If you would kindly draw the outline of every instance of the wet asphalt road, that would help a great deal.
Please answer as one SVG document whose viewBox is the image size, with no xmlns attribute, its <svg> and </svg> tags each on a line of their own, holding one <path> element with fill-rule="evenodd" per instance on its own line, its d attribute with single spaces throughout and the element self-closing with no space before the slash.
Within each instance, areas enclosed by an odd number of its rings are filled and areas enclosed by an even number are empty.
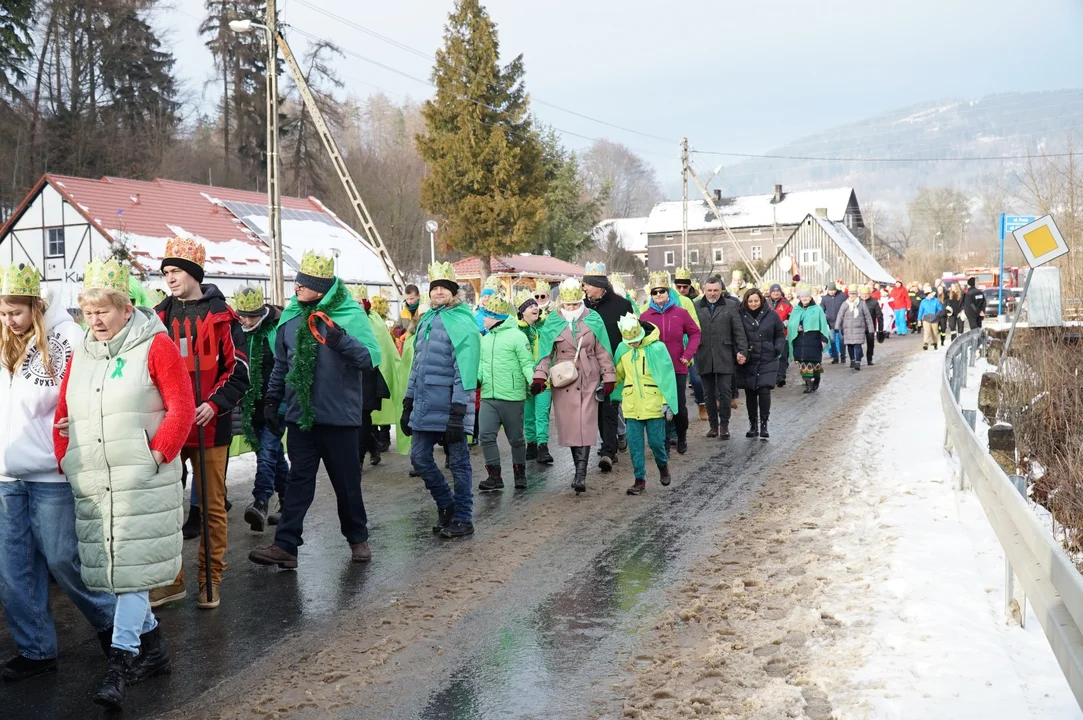
<svg viewBox="0 0 1083 720">
<path fill-rule="evenodd" d="M 663 610 L 666 594 L 687 567 L 711 550 L 710 533 L 733 518 L 755 494 L 767 472 L 785 472 L 785 458 L 824 422 L 850 422 L 856 398 L 894 373 L 917 347 L 913 338 L 891 340 L 878 348 L 878 366 L 855 373 L 842 366 L 829 366 L 821 392 L 808 397 L 792 386 L 775 392 L 770 443 L 745 440 L 744 401 L 732 420 L 733 439 L 725 443 L 703 439 L 706 424 L 693 419 L 689 432 L 691 451 L 675 463 L 675 483 L 668 493 L 659 487 L 650 468 L 647 495 L 626 499 L 636 508 L 616 518 L 596 518 L 582 512 L 549 529 L 543 548 L 520 562 L 510 581 L 463 614 L 439 640 L 441 652 L 422 642 L 396 655 L 401 672 L 379 692 L 382 700 L 305 717 L 461 719 L 474 718 L 567 718 L 618 714 L 621 698 L 609 694 L 606 679 L 617 675 L 635 647 L 635 632 Z M 242 468 L 231 468 L 229 483 L 233 503 L 222 608 L 199 612 L 194 605 L 196 540 L 184 543 L 190 599 L 157 612 L 174 659 L 173 675 L 132 689 L 123 716 L 146 719 L 169 713 L 208 718 L 242 697 L 255 666 L 263 676 L 296 657 L 300 649 L 327 644 L 371 607 L 387 608 L 404 589 L 437 575 L 456 551 L 456 545 L 432 537 L 433 505 L 419 480 L 406 477 L 408 459 L 386 455 L 383 466 L 364 475 L 374 560 L 370 567 L 350 564 L 349 550 L 339 532 L 329 483 L 320 483 L 316 502 L 308 516 L 298 572 L 278 572 L 248 563 L 247 551 L 272 539 L 249 531 L 242 517 L 250 486 Z M 0 688 L 3 719 L 100 717 L 90 701 L 105 664 L 91 630 L 67 599 L 54 590 L 53 606 L 60 640 L 60 673 Z M 566 449 L 553 449 L 558 463 L 546 471 L 529 462 L 530 490 L 498 494 L 475 498 L 476 536 L 463 542 L 485 543 L 553 494 L 566 494 L 568 502 L 589 502 L 590 493 L 576 501 L 567 490 L 572 468 Z M 7 632 L 0 634 L 0 656 L 15 652 Z M 476 482 L 483 477 L 479 450 L 472 451 Z M 608 481 L 593 469 L 587 485 Z"/>
</svg>

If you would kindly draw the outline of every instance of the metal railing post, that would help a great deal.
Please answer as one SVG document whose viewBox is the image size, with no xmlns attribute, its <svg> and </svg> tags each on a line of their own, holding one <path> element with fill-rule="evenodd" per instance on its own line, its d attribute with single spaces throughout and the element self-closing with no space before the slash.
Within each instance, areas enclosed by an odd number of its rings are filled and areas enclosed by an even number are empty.
<svg viewBox="0 0 1083 720">
<path fill-rule="evenodd" d="M 1006 592 L 1005 605 L 1006 613 L 1010 616 L 1010 608 L 1011 602 L 1014 597 L 1014 575 L 1009 562 L 1006 557 Z M 1008 477 L 1017 491 L 1026 501 L 1026 478 L 1019 475 L 1009 475 Z M 1021 628 L 1025 628 L 1026 610 L 1027 597 L 1025 591 L 1021 592 L 1021 600 L 1019 605 L 1020 611 L 1019 623 Z"/>
</svg>

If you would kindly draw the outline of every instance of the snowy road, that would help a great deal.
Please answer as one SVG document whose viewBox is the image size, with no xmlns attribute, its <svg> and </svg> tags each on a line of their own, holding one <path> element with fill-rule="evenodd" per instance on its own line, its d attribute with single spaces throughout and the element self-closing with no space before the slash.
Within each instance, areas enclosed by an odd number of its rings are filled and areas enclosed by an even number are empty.
<svg viewBox="0 0 1083 720">
<path fill-rule="evenodd" d="M 209 614 L 181 604 L 159 614 L 176 661 L 173 676 L 134 689 L 125 716 L 185 718 L 671 718 L 689 716 L 728 718 L 1079 718 L 1035 622 L 1024 631 L 1005 626 L 998 613 L 1002 564 L 976 501 L 951 491 L 936 386 L 940 355 L 922 354 L 912 338 L 885 343 L 874 368 L 830 367 L 820 394 L 806 397 L 794 386 L 776 393 L 771 442 L 704 440 L 705 424 L 693 420 L 689 454 L 674 459 L 674 486 L 663 490 L 652 477 L 642 498 L 623 494 L 631 479 L 626 457 L 611 477 L 591 472 L 586 496 L 576 499 L 569 490 L 570 464 L 563 449 L 554 468 L 529 470 L 530 490 L 476 498 L 477 536 L 449 544 L 431 537 L 432 504 L 402 458 L 391 457 L 364 477 L 375 559 L 369 567 L 352 566 L 338 531 L 330 489 L 323 485 L 306 525 L 298 572 L 279 572 L 249 564 L 244 555 L 268 537 L 251 534 L 233 510 L 223 607 Z M 100 674 L 100 657 L 64 598 L 55 601 L 62 639 L 60 675 L 2 689 L 8 717 L 89 718 L 88 696 Z M 230 465 L 230 495 L 243 506 L 250 470 L 244 461 Z M 185 549 L 190 574 L 194 543 Z"/>
</svg>

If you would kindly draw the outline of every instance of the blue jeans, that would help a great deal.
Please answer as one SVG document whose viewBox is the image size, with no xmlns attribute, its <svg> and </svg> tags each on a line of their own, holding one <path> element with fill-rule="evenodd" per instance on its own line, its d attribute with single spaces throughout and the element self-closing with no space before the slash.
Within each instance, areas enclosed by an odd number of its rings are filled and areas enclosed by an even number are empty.
<svg viewBox="0 0 1083 720">
<path fill-rule="evenodd" d="M 16 481 L 0 481 L 0 600 L 19 655 L 34 660 L 55 658 L 57 654 L 57 639 L 49 602 L 49 573 L 87 619 L 97 633 L 112 626 L 116 600 L 113 594 L 88 591 L 81 578 L 75 524 L 75 506 L 73 493 L 67 482 L 54 483 Z"/>
<path fill-rule="evenodd" d="M 693 365 L 688 368 L 689 372 L 689 382 L 692 387 L 696 405 L 704 405 L 705 401 L 705 397 L 702 383 L 699 374 Z"/>
<path fill-rule="evenodd" d="M 253 493 L 254 500 L 268 501 L 273 494 L 284 495 L 287 486 L 290 468 L 283 449 L 282 438 L 263 426 L 259 432 L 259 446 L 256 450 L 257 458 L 257 463 Z"/>
<path fill-rule="evenodd" d="M 848 344 L 846 346 L 850 361 L 860 363 L 863 358 L 863 349 L 861 344 Z"/>
<path fill-rule="evenodd" d="M 450 464 L 454 485 L 454 494 L 434 460 L 434 448 L 443 440 L 443 432 L 414 431 L 411 438 L 410 460 L 415 470 L 419 472 L 427 488 L 439 508 L 446 508 L 454 504 L 454 520 L 462 522 L 472 522 L 473 493 L 472 488 L 472 471 L 468 447 L 464 441 L 448 447 Z"/>
<path fill-rule="evenodd" d="M 907 318 L 907 311 L 903 309 L 894 311 L 895 319 L 895 332 L 899 335 L 908 335 Z"/>
<path fill-rule="evenodd" d="M 153 630 L 158 624 L 149 604 L 149 591 L 122 593 L 116 596 L 116 606 L 113 623 L 112 647 L 132 653 L 138 654 L 140 650 L 140 636 Z"/>
<path fill-rule="evenodd" d="M 829 353 L 832 359 L 840 360 L 844 360 L 846 356 L 841 332 L 835 329 L 832 333 L 832 338 L 829 347 Z"/>
</svg>

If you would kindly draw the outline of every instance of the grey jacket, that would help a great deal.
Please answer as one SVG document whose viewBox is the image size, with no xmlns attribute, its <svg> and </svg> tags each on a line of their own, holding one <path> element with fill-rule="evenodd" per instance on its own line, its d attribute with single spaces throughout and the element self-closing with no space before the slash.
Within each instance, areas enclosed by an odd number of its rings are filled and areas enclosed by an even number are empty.
<svg viewBox="0 0 1083 720">
<path fill-rule="evenodd" d="M 737 307 L 722 297 L 713 307 L 704 296 L 693 302 L 701 328 L 701 341 L 695 356 L 695 367 L 700 374 L 711 373 L 732 374 L 735 370 L 735 355 L 738 351 L 747 355 L 748 347 L 744 326 L 739 317 Z"/>
<path fill-rule="evenodd" d="M 442 432 L 446 430 L 452 404 L 463 404 L 466 408 L 463 425 L 467 432 L 471 432 L 474 424 L 476 388 L 464 389 L 451 339 L 446 330 L 438 310 L 428 310 L 436 313 L 426 338 L 419 334 L 415 340 L 414 355 L 405 396 L 413 399 L 413 407 L 409 422 L 411 429 L 415 431 Z"/>
<path fill-rule="evenodd" d="M 848 345 L 855 344 L 864 344 L 866 340 L 866 333 L 875 333 L 875 326 L 867 305 L 859 299 L 856 304 L 858 310 L 856 317 L 849 303 L 844 303 L 838 312 L 833 327 L 842 334 L 844 343 Z"/>
<path fill-rule="evenodd" d="M 314 425 L 325 425 L 351 427 L 361 425 L 363 400 L 361 373 L 372 368 L 370 355 L 363 343 L 345 333 L 335 349 L 318 343 L 311 397 L 314 414 Z M 287 406 L 286 419 L 288 423 L 300 422 L 302 411 L 297 401 L 296 392 L 286 381 L 287 374 L 293 368 L 298 329 L 309 332 L 302 314 L 278 327 L 275 345 L 275 363 L 268 385 L 267 398 L 284 398 Z"/>
</svg>

